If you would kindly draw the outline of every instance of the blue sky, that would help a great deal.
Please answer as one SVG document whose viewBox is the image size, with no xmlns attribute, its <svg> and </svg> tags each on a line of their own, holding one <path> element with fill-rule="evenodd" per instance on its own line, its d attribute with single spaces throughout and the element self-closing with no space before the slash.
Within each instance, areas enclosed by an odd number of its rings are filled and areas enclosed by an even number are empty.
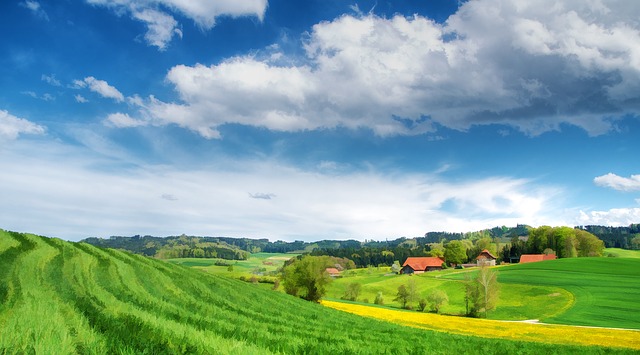
<svg viewBox="0 0 640 355">
<path fill-rule="evenodd" d="M 494 0 L 369 1 L 165 0 L 99 0 L 49 1 L 19 0 L 0 3 L 0 78 L 0 197 L 0 228 L 77 240 L 88 236 L 133 235 L 220 235 L 292 240 L 345 239 L 378 239 L 421 236 L 428 231 L 471 231 L 501 225 L 626 225 L 640 222 L 640 23 L 640 8 L 634 1 Z"/>
</svg>

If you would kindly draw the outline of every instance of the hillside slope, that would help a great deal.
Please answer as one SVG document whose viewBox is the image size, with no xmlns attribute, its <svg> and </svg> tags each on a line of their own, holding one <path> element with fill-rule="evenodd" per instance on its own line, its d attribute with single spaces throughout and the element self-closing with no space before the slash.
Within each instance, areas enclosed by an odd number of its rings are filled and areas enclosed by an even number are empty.
<svg viewBox="0 0 640 355">
<path fill-rule="evenodd" d="M 113 250 L 105 250 L 83 243 L 73 243 L 26 234 L 0 231 L 0 353 L 154 353 L 214 353 L 218 354 L 313 353 L 486 353 L 600 353 L 602 348 L 573 347 L 470 337 L 413 329 L 332 310 L 279 293 L 263 290 L 252 285 L 152 259 Z"/>
</svg>

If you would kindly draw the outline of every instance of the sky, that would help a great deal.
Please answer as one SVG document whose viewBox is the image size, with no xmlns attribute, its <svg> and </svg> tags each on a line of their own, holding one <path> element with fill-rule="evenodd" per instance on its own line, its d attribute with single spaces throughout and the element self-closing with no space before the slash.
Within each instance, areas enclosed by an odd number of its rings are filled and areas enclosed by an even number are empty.
<svg viewBox="0 0 640 355">
<path fill-rule="evenodd" d="M 635 0 L 479 0 L 379 1 L 319 0 L 7 0 L 0 4 L 0 228 L 72 240 L 117 235 L 175 235 L 226 236 L 290 240 L 414 238 L 430 231 L 468 232 L 496 226 L 627 225 L 640 222 L 640 7 Z"/>
</svg>

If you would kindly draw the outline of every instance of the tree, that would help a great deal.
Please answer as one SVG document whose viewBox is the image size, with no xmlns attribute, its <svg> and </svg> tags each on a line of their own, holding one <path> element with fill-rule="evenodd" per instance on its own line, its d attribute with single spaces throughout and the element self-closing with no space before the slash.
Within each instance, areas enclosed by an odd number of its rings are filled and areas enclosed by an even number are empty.
<svg viewBox="0 0 640 355">
<path fill-rule="evenodd" d="M 343 296 L 342 299 L 346 300 L 355 301 L 356 301 L 360 293 L 361 289 L 361 284 L 359 283 L 350 283 L 347 287 Z"/>
<path fill-rule="evenodd" d="M 398 287 L 398 291 L 394 300 L 400 302 L 402 308 L 406 308 L 408 302 L 409 296 L 409 292 L 407 288 L 404 284 L 403 284 Z"/>
<path fill-rule="evenodd" d="M 479 289 L 476 282 L 471 276 L 468 272 L 464 274 L 464 279 L 465 293 L 464 297 L 466 312 L 465 314 L 470 317 L 477 317 L 477 311 L 476 304 L 479 297 Z"/>
<path fill-rule="evenodd" d="M 384 303 L 383 295 L 381 291 L 379 291 L 376 296 L 374 303 L 378 305 L 383 305 Z"/>
<path fill-rule="evenodd" d="M 485 319 L 489 310 L 494 310 L 498 299 L 499 288 L 497 280 L 497 272 L 487 266 L 481 266 L 476 279 L 477 286 L 479 291 L 476 301 L 476 308 L 479 310 L 484 310 Z"/>
<path fill-rule="evenodd" d="M 449 241 L 445 246 L 444 256 L 446 261 L 451 264 L 458 264 L 462 263 L 467 260 L 466 249 L 462 242 L 457 240 Z"/>
<path fill-rule="evenodd" d="M 630 241 L 631 247 L 634 250 L 640 250 L 640 234 L 636 234 Z"/>
<path fill-rule="evenodd" d="M 285 290 L 289 294 L 300 297 L 308 301 L 318 302 L 322 296 L 326 293 L 326 287 L 332 280 L 328 273 L 326 272 L 326 268 L 332 266 L 332 261 L 330 257 L 326 256 L 312 256 L 306 255 L 300 259 L 296 259 L 291 263 L 283 268 L 282 278 Z"/>
<path fill-rule="evenodd" d="M 444 291 L 438 289 L 434 289 L 427 297 L 427 301 L 430 305 L 432 311 L 439 313 L 442 306 L 446 305 L 449 301 L 448 296 Z"/>
<path fill-rule="evenodd" d="M 423 298 L 419 300 L 418 305 L 418 311 L 423 312 L 426 307 L 428 303 L 429 302 L 425 299 Z"/>
<path fill-rule="evenodd" d="M 394 262 L 391 267 L 392 272 L 396 273 L 396 274 L 400 272 L 401 268 L 399 261 L 394 261 Z"/>
<path fill-rule="evenodd" d="M 412 278 L 405 287 L 404 283 L 398 287 L 398 291 L 396 295 L 397 297 L 393 300 L 400 302 L 402 308 L 408 309 L 412 309 L 412 303 L 416 300 L 417 296 L 416 285 L 415 287 L 415 282 Z"/>
</svg>

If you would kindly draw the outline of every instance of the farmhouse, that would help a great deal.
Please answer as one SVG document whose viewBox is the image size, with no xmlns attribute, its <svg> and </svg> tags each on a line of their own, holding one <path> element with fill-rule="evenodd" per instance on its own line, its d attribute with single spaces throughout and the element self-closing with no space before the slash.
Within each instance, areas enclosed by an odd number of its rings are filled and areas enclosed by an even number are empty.
<svg viewBox="0 0 640 355">
<path fill-rule="evenodd" d="M 548 260 L 554 260 L 556 259 L 556 255 L 550 254 L 551 255 L 539 254 L 522 254 L 520 258 L 520 263 L 524 263 L 537 262 Z"/>
<path fill-rule="evenodd" d="M 493 255 L 486 249 L 484 249 L 476 258 L 477 262 L 477 266 L 484 266 L 482 265 L 491 266 L 495 266 L 497 258 Z"/>
<path fill-rule="evenodd" d="M 326 272 L 332 277 L 339 277 L 340 275 L 340 271 L 336 268 L 326 268 Z"/>
<path fill-rule="evenodd" d="M 402 268 L 400 271 L 401 274 L 414 274 L 422 273 L 426 271 L 431 271 L 442 270 L 442 265 L 444 262 L 444 260 L 438 257 L 408 257 L 404 263 Z"/>
</svg>

